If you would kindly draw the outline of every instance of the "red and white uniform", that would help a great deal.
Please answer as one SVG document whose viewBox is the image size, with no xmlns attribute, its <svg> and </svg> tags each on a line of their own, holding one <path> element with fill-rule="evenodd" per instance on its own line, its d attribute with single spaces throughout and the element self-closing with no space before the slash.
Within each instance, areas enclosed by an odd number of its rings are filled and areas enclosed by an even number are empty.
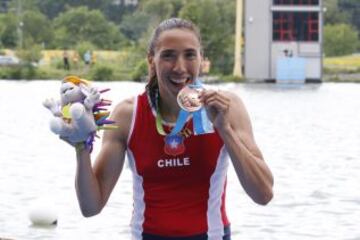
<svg viewBox="0 0 360 240">
<path fill-rule="evenodd" d="M 224 227 L 230 225 L 226 215 L 225 206 L 226 175 L 228 166 L 228 155 L 222 140 L 217 132 L 201 135 L 192 135 L 184 140 L 186 152 L 175 157 L 164 154 L 164 137 L 157 132 L 156 125 L 156 111 L 152 108 L 147 94 L 143 93 L 136 98 L 127 149 L 129 164 L 133 174 L 134 208 L 131 224 L 132 238 L 137 240 L 142 239 L 142 234 L 146 233 L 160 236 L 179 237 L 207 234 L 209 240 L 217 240 L 222 239 L 224 232 Z M 192 120 L 189 120 L 187 128 L 193 130 Z M 169 126 L 164 125 L 165 130 L 169 133 Z"/>
</svg>

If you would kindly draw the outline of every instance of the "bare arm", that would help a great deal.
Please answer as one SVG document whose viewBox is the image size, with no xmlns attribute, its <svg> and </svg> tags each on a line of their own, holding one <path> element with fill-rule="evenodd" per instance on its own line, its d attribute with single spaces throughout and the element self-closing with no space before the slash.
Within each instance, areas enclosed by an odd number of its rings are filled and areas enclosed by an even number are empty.
<svg viewBox="0 0 360 240">
<path fill-rule="evenodd" d="M 231 159 L 239 180 L 244 189 L 247 193 L 256 203 L 264 205 L 268 203 L 272 199 L 273 195 L 272 189 L 273 185 L 273 177 L 271 172 L 264 160 L 261 152 L 255 142 L 253 135 L 250 119 L 244 105 L 239 97 L 230 93 L 210 91 L 206 91 L 203 95 L 203 100 L 208 109 L 210 117 L 223 140 Z"/>
<path fill-rule="evenodd" d="M 82 147 L 76 147 L 77 166 L 75 184 L 78 199 L 81 210 L 84 216 L 88 217 L 98 214 L 105 205 L 119 177 L 123 167 L 125 156 L 127 138 L 131 122 L 132 110 L 133 102 L 129 100 L 121 103 L 117 106 L 112 114 L 111 119 L 114 120 L 119 127 L 117 130 L 105 131 L 103 138 L 102 147 L 93 167 L 91 165 L 90 153 Z"/>
</svg>

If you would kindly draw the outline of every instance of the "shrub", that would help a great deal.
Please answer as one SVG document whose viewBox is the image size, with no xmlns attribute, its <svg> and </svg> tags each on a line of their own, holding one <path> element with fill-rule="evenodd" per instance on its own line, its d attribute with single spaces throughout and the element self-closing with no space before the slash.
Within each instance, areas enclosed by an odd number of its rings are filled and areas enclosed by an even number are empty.
<svg viewBox="0 0 360 240">
<path fill-rule="evenodd" d="M 84 60 L 83 57 L 86 51 L 94 52 L 92 51 L 96 50 L 96 47 L 91 42 L 83 41 L 85 42 L 81 42 L 76 45 L 75 49 L 78 54 L 79 54 L 80 58 L 80 60 Z"/>
<path fill-rule="evenodd" d="M 340 56 L 350 54 L 355 52 L 358 46 L 359 42 L 358 38 L 358 34 L 355 29 L 353 29 L 350 25 L 344 24 L 337 24 L 333 25 L 326 25 L 324 29 L 324 48 L 326 56 Z"/>
<path fill-rule="evenodd" d="M 101 65 L 95 65 L 91 71 L 90 74 L 90 78 L 93 80 L 101 81 L 105 81 L 114 80 L 114 76 L 113 74 L 114 72 L 112 68 L 107 66 Z"/>
<path fill-rule="evenodd" d="M 23 67 L 19 66 L 15 66 L 17 67 L 9 67 L 5 69 L 5 74 L 4 78 L 9 79 L 17 79 L 15 80 L 23 79 Z"/>
<path fill-rule="evenodd" d="M 244 78 L 242 77 L 240 77 L 232 75 L 227 75 L 223 76 L 219 76 L 219 79 L 223 81 L 224 82 L 244 82 Z"/>
<path fill-rule="evenodd" d="M 146 77 L 148 70 L 148 68 L 146 60 L 142 60 L 136 65 L 134 69 L 131 73 L 131 78 L 132 80 L 140 82 L 141 81 Z"/>
</svg>

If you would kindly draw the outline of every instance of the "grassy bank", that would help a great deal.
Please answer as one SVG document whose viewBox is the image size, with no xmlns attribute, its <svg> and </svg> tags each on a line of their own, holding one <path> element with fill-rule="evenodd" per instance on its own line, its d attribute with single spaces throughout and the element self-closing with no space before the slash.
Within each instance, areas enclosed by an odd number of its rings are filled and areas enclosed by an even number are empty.
<svg viewBox="0 0 360 240">
<path fill-rule="evenodd" d="M 360 73 L 360 55 L 350 55 L 348 56 L 337 57 L 333 57 L 325 58 L 324 61 L 324 71 L 327 73 Z"/>
<path fill-rule="evenodd" d="M 147 69 L 145 59 L 137 53 L 131 49 L 127 51 L 118 52 L 112 51 L 94 51 L 94 56 L 90 65 L 86 65 L 78 56 L 75 60 L 73 57 L 72 51 L 69 51 L 70 59 L 69 57 L 70 68 L 69 70 L 65 69 L 61 50 L 53 50 L 43 51 L 42 55 L 43 57 L 39 64 L 22 63 L 21 65 L 11 66 L 0 66 L 0 79 L 10 79 L 17 80 L 24 79 L 28 80 L 39 79 L 43 80 L 52 79 L 61 79 L 67 75 L 76 75 L 89 80 L 104 81 L 134 80 L 139 81 L 144 74 L 145 76 Z"/>
<path fill-rule="evenodd" d="M 62 57 L 62 50 L 57 50 L 49 51 L 43 55 L 46 63 L 35 66 L 28 64 L 23 64 L 18 66 L 6 67 L 0 67 L 0 79 L 25 79 L 29 80 L 36 79 L 61 79 L 67 75 L 76 75 L 90 80 L 105 81 L 133 80 L 140 81 L 146 75 L 147 67 L 144 57 L 134 53 L 131 49 L 125 52 L 103 51 L 94 52 L 97 56 L 95 63 L 88 66 L 85 65 L 83 61 L 79 61 L 75 62 L 70 58 L 70 70 L 65 70 Z M 324 59 L 324 73 L 323 82 L 360 82 L 360 55 L 350 55 L 339 57 L 330 57 Z M 247 79 L 235 77 L 230 75 L 224 76 L 210 76 L 203 77 L 206 82 L 246 82 Z"/>
<path fill-rule="evenodd" d="M 334 57 L 324 58 L 324 76 L 323 80 L 333 82 L 360 82 L 360 55 L 348 55 L 350 56 Z"/>
</svg>

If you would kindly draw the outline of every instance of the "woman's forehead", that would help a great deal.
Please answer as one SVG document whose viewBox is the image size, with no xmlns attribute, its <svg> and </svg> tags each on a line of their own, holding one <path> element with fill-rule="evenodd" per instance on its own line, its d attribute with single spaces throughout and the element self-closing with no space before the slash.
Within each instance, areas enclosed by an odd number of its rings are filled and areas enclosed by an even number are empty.
<svg viewBox="0 0 360 240">
<path fill-rule="evenodd" d="M 198 38 L 196 34 L 193 32 L 189 30 L 185 29 L 170 29 L 172 30 L 167 30 L 161 33 L 158 39 L 158 41 L 156 45 L 156 50 L 171 49 L 200 49 L 200 43 Z"/>
</svg>

